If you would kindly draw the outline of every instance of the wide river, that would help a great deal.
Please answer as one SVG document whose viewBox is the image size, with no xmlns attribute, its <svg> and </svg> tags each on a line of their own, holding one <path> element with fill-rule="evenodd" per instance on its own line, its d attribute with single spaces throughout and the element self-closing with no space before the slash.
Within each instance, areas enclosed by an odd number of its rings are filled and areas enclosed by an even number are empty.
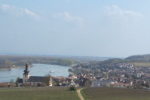
<svg viewBox="0 0 150 100">
<path fill-rule="evenodd" d="M 45 76 L 49 74 L 53 76 L 68 76 L 69 74 L 68 69 L 70 68 L 67 66 L 54 65 L 42 64 L 33 64 L 32 67 L 29 68 L 29 75 L 34 76 Z M 0 82 L 5 82 L 16 81 L 17 77 L 23 78 L 21 77 L 23 77 L 23 73 L 24 69 L 23 67 L 21 68 L 12 68 L 11 70 L 7 69 L 0 69 Z"/>
</svg>

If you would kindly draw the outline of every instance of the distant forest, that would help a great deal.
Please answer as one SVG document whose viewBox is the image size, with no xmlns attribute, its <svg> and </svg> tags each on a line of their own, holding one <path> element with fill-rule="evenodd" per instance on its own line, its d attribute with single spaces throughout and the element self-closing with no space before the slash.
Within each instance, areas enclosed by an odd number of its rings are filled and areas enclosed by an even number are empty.
<svg viewBox="0 0 150 100">
<path fill-rule="evenodd" d="M 75 63 L 77 63 L 77 61 L 72 59 L 64 58 L 54 57 L 38 56 L 0 56 L 0 68 L 9 68 L 14 66 L 15 67 L 25 66 L 23 65 L 27 64 L 31 64 L 29 65 L 34 64 L 40 64 L 38 63 L 43 64 L 51 64 L 58 65 L 69 66 Z"/>
<path fill-rule="evenodd" d="M 51 64 L 56 65 L 71 66 L 72 64 L 87 63 L 94 63 L 98 64 L 98 63 L 102 64 L 106 64 L 121 63 L 129 63 L 133 64 L 138 67 L 138 66 L 143 67 L 141 66 L 146 67 L 150 67 L 150 54 L 146 55 L 136 55 L 128 57 L 124 59 L 116 58 L 97 57 L 74 57 L 58 56 L 12 56 L 0 55 L 0 68 L 4 68 L 17 67 L 24 66 L 26 64 Z"/>
</svg>

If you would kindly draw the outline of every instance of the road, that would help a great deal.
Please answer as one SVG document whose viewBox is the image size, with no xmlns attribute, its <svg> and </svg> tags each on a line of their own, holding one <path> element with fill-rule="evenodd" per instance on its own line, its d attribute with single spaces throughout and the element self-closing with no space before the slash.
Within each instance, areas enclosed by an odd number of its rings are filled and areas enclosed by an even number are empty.
<svg viewBox="0 0 150 100">
<path fill-rule="evenodd" d="M 83 88 L 79 89 L 77 89 L 77 93 L 79 98 L 81 99 L 79 100 L 85 100 L 81 93 L 81 91 Z"/>
</svg>

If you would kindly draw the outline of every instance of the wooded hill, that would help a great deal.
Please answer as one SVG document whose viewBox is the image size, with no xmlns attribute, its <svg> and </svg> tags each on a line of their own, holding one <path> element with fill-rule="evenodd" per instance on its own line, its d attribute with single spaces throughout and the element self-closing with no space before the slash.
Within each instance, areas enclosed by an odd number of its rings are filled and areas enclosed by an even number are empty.
<svg viewBox="0 0 150 100">
<path fill-rule="evenodd" d="M 111 59 L 101 62 L 101 63 L 105 64 L 109 64 L 122 63 L 128 63 L 132 64 L 137 67 L 150 67 L 150 54 L 146 54 L 148 55 L 138 55 L 130 56 L 124 59 L 121 59 L 117 58 Z"/>
</svg>

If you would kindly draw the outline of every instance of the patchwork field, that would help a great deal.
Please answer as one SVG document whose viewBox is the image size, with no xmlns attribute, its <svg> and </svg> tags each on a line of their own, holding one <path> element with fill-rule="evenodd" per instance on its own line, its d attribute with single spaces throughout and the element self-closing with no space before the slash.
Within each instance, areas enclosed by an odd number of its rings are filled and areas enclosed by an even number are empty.
<svg viewBox="0 0 150 100">
<path fill-rule="evenodd" d="M 22 88 L 18 89 L 0 89 L 0 100 L 79 100 L 79 99 L 76 92 L 75 91 L 73 92 L 68 90 L 68 88 Z"/>
<path fill-rule="evenodd" d="M 150 100 L 150 91 L 142 90 L 126 89 L 109 88 L 86 88 L 88 89 L 84 89 L 82 92 L 82 93 L 85 98 L 85 100 Z"/>
</svg>

